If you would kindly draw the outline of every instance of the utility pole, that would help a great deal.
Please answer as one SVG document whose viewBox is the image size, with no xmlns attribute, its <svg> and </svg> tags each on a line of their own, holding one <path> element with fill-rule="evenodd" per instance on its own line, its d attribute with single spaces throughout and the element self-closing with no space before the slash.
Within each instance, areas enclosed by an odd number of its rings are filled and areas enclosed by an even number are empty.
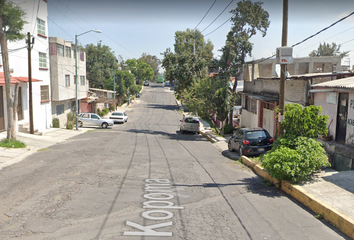
<svg viewBox="0 0 354 240">
<path fill-rule="evenodd" d="M 285 64 L 281 64 L 280 82 L 279 97 L 279 112 L 278 129 L 278 136 L 282 135 L 284 131 L 283 127 L 281 123 L 283 121 L 285 109 L 285 81 L 286 77 L 287 65 Z M 287 46 L 288 28 L 288 0 L 283 0 L 283 12 L 282 41 L 282 47 Z"/>
<path fill-rule="evenodd" d="M 30 134 L 34 134 L 33 117 L 33 109 L 32 90 L 32 79 L 31 62 L 31 52 L 32 46 L 30 45 L 34 43 L 34 37 L 31 43 L 31 39 L 30 32 L 28 32 L 27 35 L 27 41 L 28 59 L 28 70 L 29 88 L 29 112 L 30 130 Z"/>
<path fill-rule="evenodd" d="M 181 43 L 193 43 L 193 53 L 195 56 L 195 45 L 196 41 L 194 40 L 185 41 L 187 40 L 185 38 L 183 42 L 178 42 Z"/>
</svg>

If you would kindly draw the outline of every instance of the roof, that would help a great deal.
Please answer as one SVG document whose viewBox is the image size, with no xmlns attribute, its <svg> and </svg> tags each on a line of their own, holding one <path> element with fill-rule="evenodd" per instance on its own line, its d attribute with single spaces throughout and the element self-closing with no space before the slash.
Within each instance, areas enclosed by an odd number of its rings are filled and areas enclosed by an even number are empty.
<svg viewBox="0 0 354 240">
<path fill-rule="evenodd" d="M 326 88 L 346 88 L 346 89 L 350 88 L 354 88 L 354 77 L 347 77 L 349 78 L 344 78 L 336 80 L 327 81 L 322 83 L 311 85 L 312 88 L 319 88 L 317 87 Z"/>
<path fill-rule="evenodd" d="M 279 101 L 279 97 L 277 96 L 271 97 L 273 96 L 265 96 L 261 95 L 251 94 L 244 92 L 243 93 L 243 94 L 255 99 L 260 100 L 264 102 L 277 102 Z"/>
<path fill-rule="evenodd" d="M 17 83 L 25 82 L 29 82 L 29 81 L 28 77 L 19 77 L 11 76 L 11 84 L 13 85 Z M 0 72 L 0 86 L 5 86 L 5 79 L 4 72 Z M 32 78 L 32 82 L 37 82 L 42 81 L 37 79 Z"/>
</svg>

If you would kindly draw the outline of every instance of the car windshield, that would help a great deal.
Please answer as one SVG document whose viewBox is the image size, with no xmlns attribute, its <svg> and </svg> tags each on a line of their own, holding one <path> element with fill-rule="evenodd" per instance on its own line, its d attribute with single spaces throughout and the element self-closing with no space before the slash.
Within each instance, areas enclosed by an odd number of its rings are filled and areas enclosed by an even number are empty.
<svg viewBox="0 0 354 240">
<path fill-rule="evenodd" d="M 116 112 L 114 113 L 111 114 L 113 115 L 123 116 L 123 113 Z"/>
<path fill-rule="evenodd" d="M 196 119 L 192 118 L 187 118 L 186 117 L 185 122 L 192 123 L 198 123 L 200 122 Z"/>
<path fill-rule="evenodd" d="M 263 138 L 266 138 L 267 136 L 265 132 L 266 131 L 248 131 L 250 132 L 246 132 L 245 135 L 245 139 L 251 140 Z"/>
</svg>

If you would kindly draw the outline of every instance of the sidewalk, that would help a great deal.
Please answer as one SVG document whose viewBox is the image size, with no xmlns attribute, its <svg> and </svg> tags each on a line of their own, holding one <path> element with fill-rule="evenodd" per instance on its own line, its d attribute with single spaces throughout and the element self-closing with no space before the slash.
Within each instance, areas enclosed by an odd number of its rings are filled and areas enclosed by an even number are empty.
<svg viewBox="0 0 354 240">
<path fill-rule="evenodd" d="M 6 167 L 19 162 L 28 156 L 38 151 L 38 150 L 47 148 L 58 143 L 66 141 L 70 138 L 88 131 L 84 129 L 75 130 L 71 130 L 56 128 L 50 128 L 41 135 L 37 135 L 25 133 L 18 132 L 16 139 L 26 144 L 26 148 L 9 149 L 0 147 L 0 170 Z M 4 139 L 7 135 L 6 131 L 0 133 L 0 140 Z"/>
<path fill-rule="evenodd" d="M 348 236 L 354 239 L 354 171 L 344 171 L 338 172 L 330 168 L 327 168 L 317 175 L 315 177 L 312 181 L 299 185 L 293 185 L 289 184 L 281 189 L 312 210 L 317 215 L 322 217 Z M 239 154 L 228 151 L 228 138 L 225 138 L 218 136 L 210 130 L 210 125 L 200 118 L 202 133 L 224 156 L 234 160 L 240 158 Z"/>
</svg>

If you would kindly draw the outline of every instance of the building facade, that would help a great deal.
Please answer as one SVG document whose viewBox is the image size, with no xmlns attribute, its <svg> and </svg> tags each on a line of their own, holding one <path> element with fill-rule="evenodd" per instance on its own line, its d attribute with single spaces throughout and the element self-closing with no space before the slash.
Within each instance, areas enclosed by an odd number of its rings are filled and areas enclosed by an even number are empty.
<svg viewBox="0 0 354 240">
<path fill-rule="evenodd" d="M 89 84 L 86 78 L 86 54 L 78 48 L 77 57 L 77 71 L 78 81 L 76 87 L 75 70 L 75 46 L 72 42 L 56 37 L 49 37 L 50 53 L 50 65 L 51 83 L 52 115 L 53 118 L 58 118 L 60 122 L 60 126 L 64 127 L 66 123 L 67 113 L 76 111 L 76 95 L 77 93 L 78 105 L 78 112 L 80 113 L 81 100 L 87 98 Z"/>
<path fill-rule="evenodd" d="M 31 41 L 31 64 L 32 78 L 39 80 L 32 83 L 33 115 L 33 127 L 35 131 L 44 131 L 51 127 L 51 118 L 50 83 L 49 56 L 48 29 L 47 18 L 48 20 L 47 0 L 35 0 L 31 1 L 13 0 L 9 0 L 19 6 L 22 10 L 26 12 L 25 21 L 28 22 L 24 25 L 23 34 L 29 33 Z M 18 130 L 26 132 L 29 131 L 30 114 L 29 109 L 29 87 L 28 78 L 29 74 L 28 59 L 29 60 L 26 39 L 13 42 L 8 42 L 10 71 L 12 77 L 22 77 L 27 80 L 21 81 L 20 85 L 19 96 L 18 123 Z M 5 87 L 3 83 L 0 89 L 0 130 L 5 130 L 7 126 L 7 113 Z M 0 72 L 4 71 L 2 65 L 2 60 L 0 60 Z"/>
</svg>

